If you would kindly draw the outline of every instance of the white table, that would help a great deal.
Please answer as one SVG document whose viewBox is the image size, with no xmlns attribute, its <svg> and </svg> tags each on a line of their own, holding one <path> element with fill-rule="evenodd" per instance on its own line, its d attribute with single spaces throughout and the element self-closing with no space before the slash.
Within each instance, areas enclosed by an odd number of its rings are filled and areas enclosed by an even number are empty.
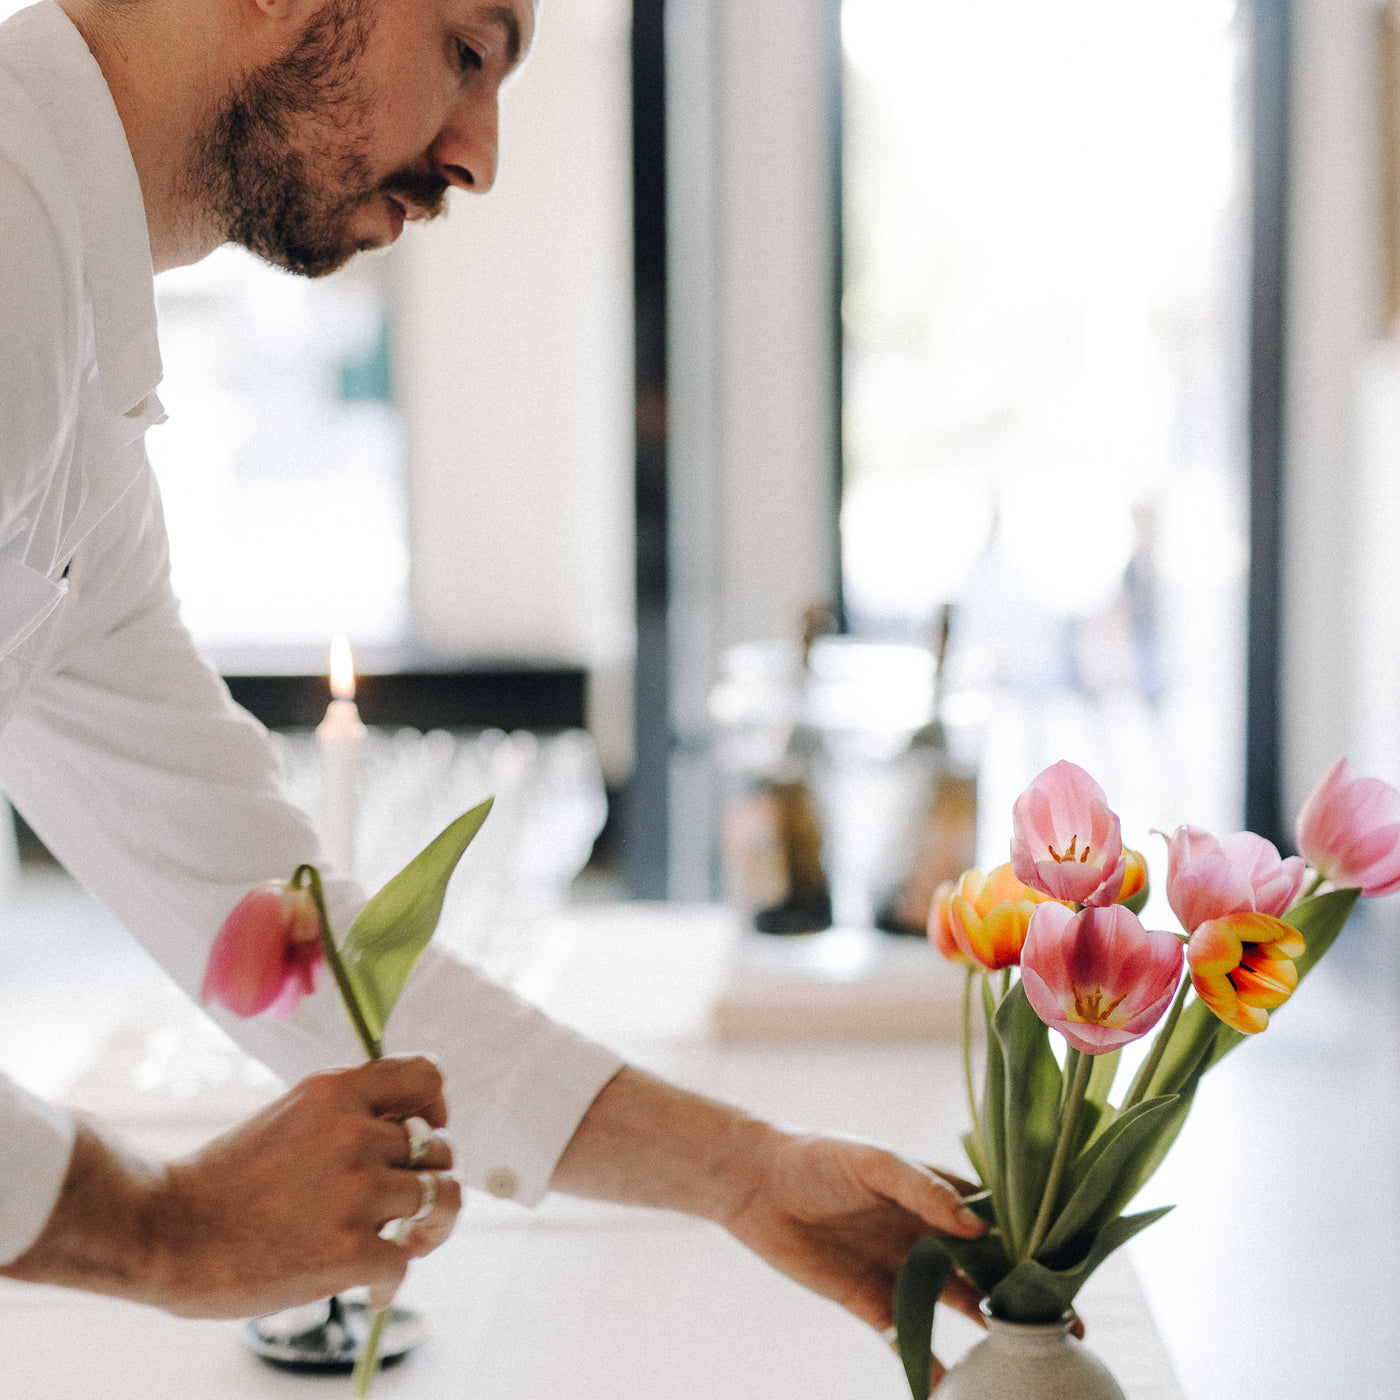
<svg viewBox="0 0 1400 1400">
<path fill-rule="evenodd" d="M 899 1365 L 885 1344 L 838 1308 L 789 1284 L 713 1227 L 679 1217 L 553 1198 L 535 1212 L 474 1197 L 449 1245 L 414 1265 L 401 1299 L 427 1314 L 430 1339 L 405 1364 L 380 1376 L 377 1395 L 455 1400 L 526 1400 L 566 1393 L 573 1400 L 634 1396 L 657 1400 L 899 1400 L 907 1393 Z M 874 1136 L 932 1160 L 959 1161 L 958 1052 L 947 1043 L 723 1044 L 709 1033 L 708 1015 L 734 936 L 725 915 L 713 910 L 626 906 L 575 911 L 561 921 L 524 987 L 562 1018 L 616 1045 L 636 1062 L 697 1088 L 779 1117 Z M 243 1352 L 234 1323 L 181 1321 L 135 1305 L 57 1290 L 0 1285 L 0 1394 L 18 1400 L 210 1400 L 347 1395 L 345 1381 L 280 1374 Z M 1080 1298 L 1092 1342 L 1133 1400 L 1182 1400 L 1126 1256 L 1118 1255 L 1100 1270 Z M 235 1084 L 182 1105 L 134 1090 L 120 1045 L 73 1088 L 75 1101 L 97 1107 L 154 1151 L 175 1151 L 199 1140 L 260 1091 Z M 971 1323 L 946 1313 L 939 1320 L 940 1353 L 951 1359 L 977 1338 Z M 136 1045 L 149 1031 L 138 1026 L 123 1044 Z"/>
</svg>

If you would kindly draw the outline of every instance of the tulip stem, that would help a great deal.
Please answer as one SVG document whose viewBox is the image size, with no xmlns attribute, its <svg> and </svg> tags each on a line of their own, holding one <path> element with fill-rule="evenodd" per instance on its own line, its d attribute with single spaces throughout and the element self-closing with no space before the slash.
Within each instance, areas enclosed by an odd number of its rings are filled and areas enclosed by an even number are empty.
<svg viewBox="0 0 1400 1400">
<path fill-rule="evenodd" d="M 355 1400 L 368 1400 L 375 1376 L 379 1369 L 379 1349 L 390 1310 L 387 1306 L 374 1311 L 369 1332 L 364 1346 L 356 1361 L 352 1378 Z M 396 1241 L 402 1243 L 396 1234 Z"/>
<path fill-rule="evenodd" d="M 319 871 L 314 865 L 304 864 L 297 867 L 290 882 L 293 888 L 309 887 L 319 915 L 322 948 L 327 962 L 331 969 L 345 1009 L 369 1059 L 376 1060 L 383 1057 L 383 1045 L 371 1032 L 364 1016 L 357 993 L 335 943 L 327 913 Z"/>
<path fill-rule="evenodd" d="M 1326 877 L 1321 871 L 1317 871 L 1297 902 L 1302 903 L 1315 895 L 1321 886 L 1325 883 Z"/>
<path fill-rule="evenodd" d="M 1023 1255 L 1023 1259 L 1033 1259 L 1048 1231 L 1074 1137 L 1077 1119 L 1087 1091 L 1094 1056 L 1082 1053 L 1074 1066 L 1073 1077 L 1066 1102 L 1059 1135 L 1041 1203 Z"/>
<path fill-rule="evenodd" d="M 961 1044 L 965 1083 L 971 1117 L 973 1138 L 984 1164 L 986 1160 L 985 1145 L 983 1141 L 975 1089 L 971 1058 L 971 1011 L 973 984 L 977 971 L 970 966 L 967 971 L 961 1009 Z"/>
<path fill-rule="evenodd" d="M 1142 1101 L 1162 1060 L 1182 1012 L 1188 992 L 1192 986 L 1190 974 L 1186 972 L 1161 1029 L 1154 1040 L 1149 1054 L 1140 1066 L 1118 1111 L 1124 1112 Z"/>
</svg>

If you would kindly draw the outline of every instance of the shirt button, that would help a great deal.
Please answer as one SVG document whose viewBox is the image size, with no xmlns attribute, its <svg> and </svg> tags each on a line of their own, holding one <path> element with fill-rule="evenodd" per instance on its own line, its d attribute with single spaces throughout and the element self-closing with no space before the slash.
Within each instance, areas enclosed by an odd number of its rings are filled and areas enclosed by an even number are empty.
<svg viewBox="0 0 1400 1400">
<path fill-rule="evenodd" d="M 519 1187 L 518 1177 L 514 1171 L 508 1168 L 503 1167 L 492 1170 L 485 1179 L 485 1188 L 492 1196 L 503 1199 L 513 1198 Z"/>
</svg>

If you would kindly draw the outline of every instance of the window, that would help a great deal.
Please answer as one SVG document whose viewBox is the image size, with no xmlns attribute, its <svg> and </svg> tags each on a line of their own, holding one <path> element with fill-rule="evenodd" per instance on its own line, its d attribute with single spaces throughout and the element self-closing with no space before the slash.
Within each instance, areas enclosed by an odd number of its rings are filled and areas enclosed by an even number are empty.
<svg viewBox="0 0 1400 1400">
<path fill-rule="evenodd" d="M 956 605 L 951 680 L 994 692 L 988 760 L 1023 773 L 1057 756 L 1076 757 L 1109 784 L 1155 785 L 1151 800 L 1223 830 L 1238 827 L 1241 803 L 1247 499 L 1245 429 L 1247 264 L 1244 115 L 1241 93 L 1248 31 L 1231 0 L 1063 0 L 1051 7 L 1024 0 L 844 0 L 845 112 L 845 329 L 843 571 L 852 629 L 883 636 L 925 636 L 940 603 Z"/>
</svg>

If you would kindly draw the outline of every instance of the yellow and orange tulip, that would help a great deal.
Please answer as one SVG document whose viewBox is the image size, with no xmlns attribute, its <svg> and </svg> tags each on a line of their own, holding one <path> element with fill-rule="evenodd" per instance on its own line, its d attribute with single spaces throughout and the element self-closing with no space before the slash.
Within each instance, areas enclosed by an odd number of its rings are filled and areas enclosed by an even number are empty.
<svg viewBox="0 0 1400 1400">
<path fill-rule="evenodd" d="M 1115 902 L 1126 907 L 1135 914 L 1140 914 L 1147 901 L 1149 894 L 1148 869 L 1146 859 L 1141 852 L 1124 846 L 1123 851 L 1125 870 L 1121 889 Z"/>
<path fill-rule="evenodd" d="M 1021 883 L 1008 862 L 985 874 L 974 866 L 956 881 L 939 887 L 930 914 L 929 937 L 950 961 L 991 971 L 1018 964 L 1029 921 L 1035 905 L 1049 901 L 1050 897 Z"/>
<path fill-rule="evenodd" d="M 1237 1031 L 1250 1035 L 1266 1029 L 1271 1011 L 1286 1002 L 1298 983 L 1298 973 L 1293 961 L 1305 951 L 1306 944 L 1300 932 L 1277 917 L 1247 910 L 1203 922 L 1192 933 L 1187 948 L 1187 958 L 1195 991 L 1217 1017 Z"/>
</svg>

